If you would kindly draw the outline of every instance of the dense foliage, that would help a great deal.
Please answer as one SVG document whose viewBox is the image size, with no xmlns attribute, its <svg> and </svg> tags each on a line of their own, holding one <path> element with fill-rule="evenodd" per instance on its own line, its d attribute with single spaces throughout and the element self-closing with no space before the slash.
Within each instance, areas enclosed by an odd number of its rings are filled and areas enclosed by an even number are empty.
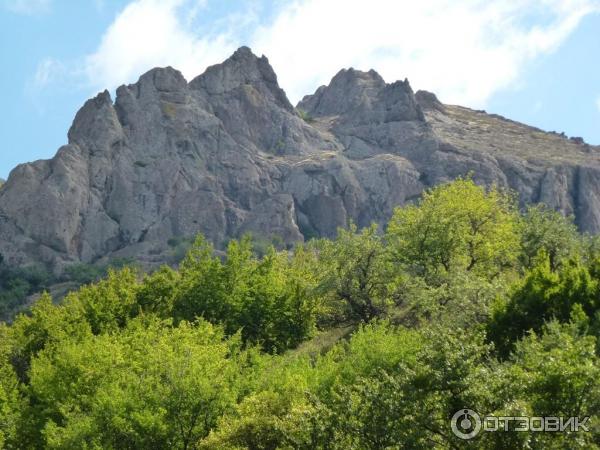
<svg viewBox="0 0 600 450">
<path fill-rule="evenodd" d="M 78 263 L 67 266 L 61 276 L 57 276 L 42 266 L 34 265 L 19 267 L 13 267 L 5 263 L 3 256 L 0 253 L 0 320 L 7 320 L 11 318 L 27 304 L 29 298 L 53 285 L 62 284 L 74 287 L 99 280 L 107 276 L 109 270 L 133 265 L 133 262 L 127 259 L 114 259 L 105 264 L 92 264 Z"/>
<path fill-rule="evenodd" d="M 15 309 L 24 303 L 27 297 L 48 287 L 54 280 L 53 275 L 43 268 L 35 266 L 29 266 L 18 268 L 14 268 L 4 263 L 4 259 L 0 253 L 0 319 L 7 319 Z"/>
<path fill-rule="evenodd" d="M 80 288 L 55 305 L 47 293 L 10 325 L 0 324 L 0 449 L 233 449 L 532 448 L 541 449 L 600 448 L 600 264 L 594 239 L 578 234 L 571 221 L 538 205 L 519 215 L 511 193 L 476 186 L 471 180 L 461 179 L 427 192 L 418 204 L 397 209 L 385 231 L 375 226 L 359 230 L 352 224 L 333 240 L 313 240 L 290 251 L 255 245 L 249 237 L 230 242 L 222 258 L 203 237 L 198 237 L 177 269 L 165 266 L 148 275 L 131 268 L 109 271 L 104 279 Z M 483 432 L 471 441 L 461 440 L 451 432 L 450 418 L 463 407 L 495 416 L 589 416 L 589 432 Z"/>
</svg>

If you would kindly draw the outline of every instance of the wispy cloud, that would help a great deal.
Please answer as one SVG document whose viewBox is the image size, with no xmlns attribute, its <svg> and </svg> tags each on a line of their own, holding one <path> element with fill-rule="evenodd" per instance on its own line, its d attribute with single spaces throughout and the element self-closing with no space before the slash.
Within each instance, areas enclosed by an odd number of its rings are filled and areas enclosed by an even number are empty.
<svg viewBox="0 0 600 450">
<path fill-rule="evenodd" d="M 555 50 L 577 26 L 583 17 L 600 8 L 597 0 L 479 0 L 467 1 L 445 0 L 425 0 L 418 2 L 390 2 L 386 0 L 371 0 L 367 2 L 355 0 L 303 0 L 283 10 L 273 23 L 260 29 L 253 46 L 269 55 L 282 82 L 294 100 L 324 83 L 341 67 L 354 66 L 361 69 L 375 68 L 388 82 L 408 77 L 414 87 L 437 92 L 443 101 L 482 107 L 492 94 L 516 81 L 530 61 Z"/>
<path fill-rule="evenodd" d="M 135 0 L 124 8 L 105 32 L 97 49 L 84 60 L 82 74 L 95 89 L 113 88 L 123 83 L 134 81 L 142 73 L 155 66 L 171 65 L 181 70 L 188 79 L 198 75 L 209 65 L 221 61 L 240 45 L 250 45 L 255 52 L 267 55 L 279 76 L 280 83 L 294 102 L 331 78 L 341 68 L 351 66 L 366 70 L 374 67 L 388 82 L 408 77 L 413 87 L 435 91 L 443 101 L 476 107 L 483 106 L 490 97 L 499 90 L 516 84 L 530 62 L 557 49 L 587 15 L 600 11 L 600 0 L 423 0 L 419 2 L 392 2 L 388 0 L 299 0 L 287 3 L 277 3 L 279 9 L 267 20 L 249 10 L 232 11 L 211 27 L 194 27 L 195 20 L 213 0 Z"/>
<path fill-rule="evenodd" d="M 33 15 L 48 12 L 51 4 L 51 0 L 1 0 L 0 3 L 4 8 L 10 11 L 18 14 Z"/>
<path fill-rule="evenodd" d="M 51 83 L 56 81 L 64 76 L 67 70 L 64 64 L 60 61 L 54 58 L 50 58 L 48 57 L 41 61 L 38 65 L 32 81 L 34 88 L 41 89 Z"/>
<path fill-rule="evenodd" d="M 600 95 L 599 95 L 596 100 L 596 105 L 599 112 L 600 112 Z"/>
<path fill-rule="evenodd" d="M 171 65 L 179 69 L 188 77 L 196 75 L 203 71 L 207 65 L 217 62 L 237 46 L 231 35 L 232 30 L 220 33 L 201 36 L 194 34 L 190 23 L 204 5 L 205 1 L 179 0 L 138 0 L 129 4 L 117 17 L 104 34 L 97 50 L 85 59 L 85 73 L 91 84 L 99 89 L 107 87 L 113 88 L 123 83 L 132 81 L 151 67 Z"/>
<path fill-rule="evenodd" d="M 47 105 L 43 99 L 47 99 L 47 95 L 53 92 L 48 88 L 57 89 L 72 89 L 73 86 L 82 85 L 81 76 L 76 70 L 72 70 L 68 65 L 57 59 L 48 57 L 40 61 L 33 76 L 25 82 L 24 93 L 38 114 L 42 115 L 46 113 Z"/>
</svg>

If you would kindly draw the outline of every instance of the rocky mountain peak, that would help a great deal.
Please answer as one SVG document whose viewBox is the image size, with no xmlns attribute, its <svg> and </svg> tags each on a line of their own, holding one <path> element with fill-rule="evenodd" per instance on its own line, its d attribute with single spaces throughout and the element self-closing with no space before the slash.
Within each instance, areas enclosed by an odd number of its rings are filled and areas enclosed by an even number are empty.
<svg viewBox="0 0 600 450">
<path fill-rule="evenodd" d="M 141 76 L 138 82 L 140 89 L 154 89 L 159 92 L 172 92 L 184 90 L 187 86 L 187 82 L 180 71 L 179 71 L 170 66 L 162 68 L 156 68 L 152 69 Z"/>
<path fill-rule="evenodd" d="M 85 103 L 76 116 L 69 133 L 69 145 L 61 147 L 53 159 L 18 165 L 0 191 L 0 253 L 12 264 L 46 263 L 58 271 L 67 264 L 97 262 L 120 257 L 132 257 L 150 266 L 173 261 L 172 238 L 190 237 L 202 233 L 219 247 L 230 238 L 249 232 L 269 238 L 277 235 L 286 244 L 317 236 L 332 236 L 351 221 L 360 226 L 386 222 L 395 207 L 414 200 L 427 187 L 473 172 L 475 182 L 509 187 L 519 193 L 523 204 L 542 201 L 565 214 L 574 214 L 582 231 L 600 232 L 600 149 L 480 111 L 440 103 L 434 94 L 422 91 L 415 94 L 407 80 L 387 84 L 377 72 L 344 69 L 297 106 L 308 114 L 296 111 L 287 99 L 267 58 L 255 56 L 249 48 L 243 46 L 224 62 L 211 67 L 189 83 L 172 67 L 153 69 L 142 75 L 136 83 L 119 87 L 114 104 L 107 90 Z"/>
<path fill-rule="evenodd" d="M 201 75 L 190 81 L 190 88 L 204 90 L 209 96 L 222 95 L 237 95 L 238 90 L 251 88 L 270 98 L 279 106 L 289 111 L 294 110 L 285 93 L 280 87 L 274 70 L 265 56 L 258 57 L 247 47 L 240 47 L 232 56 L 222 63 L 210 67 Z"/>
<path fill-rule="evenodd" d="M 387 84 L 379 74 L 373 70 L 365 72 L 351 68 L 341 70 L 332 79 L 329 85 L 320 87 L 313 95 L 305 96 L 298 106 L 312 116 L 318 117 L 333 116 L 342 116 L 344 122 L 354 125 L 367 122 L 388 122 L 410 120 L 422 120 L 423 117 L 412 90 L 407 80 Z"/>
<path fill-rule="evenodd" d="M 118 110 L 118 105 L 124 101 L 126 102 L 128 97 L 132 97 L 139 101 L 161 99 L 168 101 L 178 101 L 183 93 L 188 90 L 188 84 L 180 71 L 169 66 L 153 68 L 139 77 L 136 83 L 128 85 L 123 85 L 117 88 L 116 94 L 117 94 L 115 103 Z"/>
<path fill-rule="evenodd" d="M 327 86 L 322 86 L 312 95 L 305 96 L 299 104 L 298 108 L 304 110 L 311 115 L 316 117 L 341 115 L 372 101 L 376 99 L 381 90 L 385 88 L 386 83 L 380 75 L 373 70 L 367 72 L 351 69 L 343 69 L 335 75 Z"/>
<path fill-rule="evenodd" d="M 415 97 L 417 102 L 421 108 L 426 109 L 435 109 L 441 111 L 445 110 L 443 104 L 440 102 L 435 94 L 431 92 L 423 90 L 416 91 Z"/>
<path fill-rule="evenodd" d="M 89 151 L 98 151 L 120 138 L 122 132 L 120 123 L 109 92 L 106 90 L 94 98 L 87 101 L 84 105 L 77 113 L 68 134 L 69 143 L 83 147 L 89 147 Z"/>
</svg>

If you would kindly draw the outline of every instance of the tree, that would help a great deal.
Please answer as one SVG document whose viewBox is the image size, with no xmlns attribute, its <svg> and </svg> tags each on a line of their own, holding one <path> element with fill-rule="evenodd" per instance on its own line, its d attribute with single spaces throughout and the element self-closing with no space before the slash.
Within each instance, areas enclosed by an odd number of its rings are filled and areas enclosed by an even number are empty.
<svg viewBox="0 0 600 450">
<path fill-rule="evenodd" d="M 66 307 L 82 309 L 85 319 L 90 326 L 93 333 L 97 334 L 118 329 L 124 327 L 136 309 L 136 293 L 139 288 L 136 272 L 130 268 L 125 268 L 119 271 L 109 269 L 107 278 L 93 285 L 84 286 L 78 291 L 68 296 L 65 300 Z"/>
<path fill-rule="evenodd" d="M 315 369 L 331 375 L 323 376 L 315 408 L 315 440 L 318 444 L 313 448 L 356 449 L 402 448 L 459 448 L 461 443 L 451 432 L 450 419 L 456 411 L 467 406 L 485 411 L 494 395 L 493 385 L 487 377 L 498 363 L 489 358 L 491 349 L 483 340 L 481 333 L 466 330 L 431 327 L 418 332 L 382 323 L 360 329 L 351 339 L 346 351 L 339 353 L 339 347 L 324 359 Z M 334 382 L 326 381 L 333 378 Z"/>
<path fill-rule="evenodd" d="M 353 419 L 347 415 L 351 403 L 345 399 L 341 400 L 341 390 L 346 386 L 361 384 L 364 378 L 374 379 L 381 370 L 392 370 L 400 364 L 414 364 L 421 343 L 417 334 L 413 330 L 397 329 L 386 322 L 374 322 L 361 326 L 348 342 L 340 342 L 326 354 L 313 360 L 305 355 L 289 354 L 280 356 L 267 362 L 258 373 L 258 380 L 253 392 L 242 400 L 233 412 L 223 416 L 216 431 L 200 443 L 200 448 L 254 448 L 258 449 L 297 448 L 307 449 L 318 448 L 369 448 L 364 446 L 349 447 L 347 422 Z M 350 438 L 357 437 L 352 428 Z M 391 411 L 382 409 L 378 413 L 383 414 Z M 382 435 L 381 440 L 394 438 Z"/>
<path fill-rule="evenodd" d="M 438 186 L 424 193 L 422 199 L 418 204 L 396 209 L 388 225 L 386 238 L 391 254 L 395 261 L 408 269 L 411 274 L 424 277 L 433 283 L 439 276 L 459 270 L 470 271 L 487 278 L 494 277 L 515 265 L 519 247 L 518 223 L 514 200 L 511 195 L 495 187 L 488 190 L 476 185 L 471 179 L 458 179 L 452 183 Z"/>
<path fill-rule="evenodd" d="M 430 190 L 419 204 L 397 210 L 385 235 L 374 225 L 359 231 L 353 224 L 334 240 L 315 240 L 287 251 L 264 245 L 258 255 L 249 236 L 230 242 L 224 255 L 199 236 L 178 269 L 165 267 L 143 276 L 133 270 L 111 271 L 107 278 L 73 292 L 56 305 L 47 293 L 10 325 L 0 324 L 0 447 L 65 449 L 322 448 L 337 449 L 424 448 L 582 448 L 599 449 L 600 373 L 600 268 L 595 239 L 575 235 L 569 221 L 543 209 L 531 209 L 526 219 L 519 221 L 510 195 L 495 189 L 486 191 L 467 179 Z M 449 419 L 466 407 L 486 416 L 591 416 L 591 433 L 484 432 L 468 443 L 453 435 Z M 5 279 L 10 292 L 26 292 L 27 286 L 9 270 Z M 26 278 L 27 285 L 43 286 L 44 278 L 33 271 Z M 318 327 L 321 336 L 302 345 Z"/>
<path fill-rule="evenodd" d="M 227 285 L 227 273 L 222 262 L 214 253 L 214 249 L 211 244 L 206 241 L 203 236 L 199 235 L 182 262 L 180 266 L 181 281 L 174 300 L 174 308 L 173 313 L 176 320 L 184 320 L 193 321 L 197 316 L 212 322 L 222 321 L 226 317 L 230 317 L 233 313 L 231 306 L 226 298 L 232 287 Z M 232 333 L 238 330 L 226 330 Z M 229 276 L 232 271 L 230 264 Z"/>
<path fill-rule="evenodd" d="M 592 319 L 600 309 L 599 298 L 599 284 L 597 278 L 592 277 L 587 267 L 580 263 L 575 261 L 564 263 L 556 273 L 551 270 L 549 259 L 545 258 L 538 263 L 514 288 L 512 293 L 506 301 L 499 301 L 495 308 L 487 327 L 489 337 L 495 344 L 500 355 L 505 358 L 513 348 L 515 342 L 531 330 L 540 332 L 545 322 L 554 319 L 565 324 L 570 320 L 575 307 L 579 307 L 588 319 Z"/>
<path fill-rule="evenodd" d="M 11 319 L 14 315 L 22 306 L 27 296 L 41 292 L 51 284 L 56 279 L 44 267 L 36 265 L 19 267 L 13 267 L 2 260 L 0 263 L 0 319 Z"/>
<path fill-rule="evenodd" d="M 268 352 L 281 352 L 294 347 L 311 336 L 315 328 L 319 304 L 318 298 L 313 294 L 314 282 L 313 277 L 303 269 L 300 259 L 304 257 L 301 250 L 291 257 L 287 251 L 277 252 L 272 246 L 258 263 L 245 284 L 247 289 L 238 291 L 238 298 L 231 301 L 239 306 L 236 326 L 240 328 L 244 340 L 259 344 Z"/>
<path fill-rule="evenodd" d="M 17 431 L 24 405 L 24 399 L 20 392 L 20 386 L 16 375 L 10 362 L 12 346 L 12 338 L 10 330 L 5 324 L 0 323 L 0 448 L 18 448 L 17 435 Z"/>
<path fill-rule="evenodd" d="M 139 309 L 138 314 L 143 314 L 152 313 L 164 318 L 172 317 L 173 313 L 174 303 L 178 285 L 181 281 L 181 276 L 179 272 L 167 266 L 163 266 L 151 274 L 145 275 L 136 293 L 136 305 Z"/>
<path fill-rule="evenodd" d="M 548 322 L 539 333 L 532 333 L 517 343 L 513 355 L 498 372 L 504 380 L 503 387 L 496 392 L 497 400 L 504 399 L 504 406 L 497 411 L 497 415 L 540 417 L 577 417 L 581 419 L 590 417 L 588 424 L 590 431 L 547 433 L 516 433 L 524 440 L 523 447 L 551 449 L 579 448 L 600 449 L 600 430 L 598 426 L 600 406 L 600 360 L 595 353 L 595 338 L 581 334 L 581 324 L 576 320 L 565 324 L 554 321 Z M 487 433 L 492 448 L 510 448 L 499 440 L 504 437 L 499 433 Z M 521 411 L 514 410 L 514 405 L 521 405 Z"/>
<path fill-rule="evenodd" d="M 174 329 L 169 323 L 148 317 L 135 319 L 121 333 L 92 336 L 79 343 L 67 342 L 53 352 L 42 352 L 33 362 L 31 371 L 30 394 L 33 401 L 30 413 L 38 418 L 39 447 L 48 448 L 123 448 L 190 449 L 216 425 L 217 419 L 233 406 L 237 397 L 237 382 L 248 366 L 245 353 L 240 352 L 239 336 L 226 340 L 221 329 L 204 322 L 193 325 L 183 321 Z"/>
<path fill-rule="evenodd" d="M 522 252 L 521 258 L 523 266 L 527 268 L 534 266 L 534 259 L 542 252 L 548 256 L 551 270 L 557 270 L 562 262 L 581 253 L 582 247 L 581 239 L 573 222 L 573 217 L 565 217 L 559 213 L 548 208 L 544 205 L 529 206 L 523 217 L 521 238 Z"/>
<path fill-rule="evenodd" d="M 498 298 L 504 298 L 510 287 L 510 277 L 502 276 L 490 279 L 483 278 L 469 271 L 456 270 L 439 277 L 434 284 L 423 278 L 415 276 L 404 276 L 398 281 L 394 299 L 401 307 L 397 316 L 405 325 L 416 326 L 432 323 L 443 324 L 449 327 L 455 327 L 466 328 L 487 323 L 493 310 L 493 306 Z"/>
<path fill-rule="evenodd" d="M 30 362 L 40 352 L 46 348 L 56 348 L 66 341 L 77 342 L 81 339 L 91 334 L 90 324 L 86 322 L 83 310 L 77 304 L 67 301 L 65 305 L 54 305 L 50 294 L 44 293 L 38 301 L 33 305 L 29 314 L 20 314 L 12 325 L 9 330 L 11 341 L 10 360 L 20 381 L 24 383 L 28 383 Z"/>
<path fill-rule="evenodd" d="M 320 242 L 320 260 L 322 273 L 321 290 L 329 299 L 331 308 L 338 313 L 342 313 L 343 319 L 357 320 L 368 322 L 381 315 L 392 303 L 390 288 L 391 276 L 391 266 L 385 256 L 384 247 L 376 225 L 358 231 L 355 225 L 351 224 L 348 230 L 339 229 L 337 238 L 332 241 L 325 240 Z"/>
<path fill-rule="evenodd" d="M 222 324 L 227 334 L 232 335 L 240 330 L 244 342 L 259 344 L 268 352 L 280 352 L 295 346 L 311 335 L 314 329 L 319 308 L 318 299 L 312 294 L 314 279 L 306 260 L 308 256 L 302 249 L 291 255 L 286 251 L 277 252 L 272 246 L 260 260 L 253 254 L 252 239 L 248 236 L 239 241 L 234 240 L 229 243 L 224 261 L 214 256 L 212 247 L 200 236 L 183 262 L 181 269 L 181 282 L 174 301 L 174 315 L 177 320 L 194 320 L 197 316 L 216 324 Z"/>
</svg>

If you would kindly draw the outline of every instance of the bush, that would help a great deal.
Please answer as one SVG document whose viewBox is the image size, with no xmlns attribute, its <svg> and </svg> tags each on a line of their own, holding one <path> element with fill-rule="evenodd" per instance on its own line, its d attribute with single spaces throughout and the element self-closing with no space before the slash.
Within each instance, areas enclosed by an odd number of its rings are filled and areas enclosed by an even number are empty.
<svg viewBox="0 0 600 450">
<path fill-rule="evenodd" d="M 297 109 L 298 114 L 301 119 L 308 123 L 313 123 L 315 120 L 312 116 L 305 111 L 301 109 Z"/>
<path fill-rule="evenodd" d="M 593 277 L 588 268 L 580 263 L 572 261 L 564 264 L 557 272 L 552 271 L 549 258 L 545 258 L 526 275 L 524 279 L 518 282 L 507 301 L 499 301 L 487 327 L 490 340 L 494 342 L 501 357 L 507 357 L 514 347 L 515 343 L 529 332 L 540 332 L 546 321 L 555 320 L 565 324 L 570 321 L 574 313 L 581 311 L 588 322 L 593 320 L 600 309 L 600 285 L 597 278 Z"/>
<path fill-rule="evenodd" d="M 43 267 L 39 266 L 27 266 L 19 268 L 12 268 L 0 261 L 0 320 L 9 320 L 19 308 L 23 306 L 27 297 L 48 288 L 52 283 L 56 281 L 53 275 Z"/>
<path fill-rule="evenodd" d="M 136 266 L 133 260 L 129 258 L 116 258 L 111 260 L 106 264 L 99 264 L 77 263 L 66 267 L 62 276 L 62 281 L 71 281 L 81 285 L 98 281 L 107 276 L 109 270 L 113 269 L 117 270 L 129 266 Z"/>
</svg>

